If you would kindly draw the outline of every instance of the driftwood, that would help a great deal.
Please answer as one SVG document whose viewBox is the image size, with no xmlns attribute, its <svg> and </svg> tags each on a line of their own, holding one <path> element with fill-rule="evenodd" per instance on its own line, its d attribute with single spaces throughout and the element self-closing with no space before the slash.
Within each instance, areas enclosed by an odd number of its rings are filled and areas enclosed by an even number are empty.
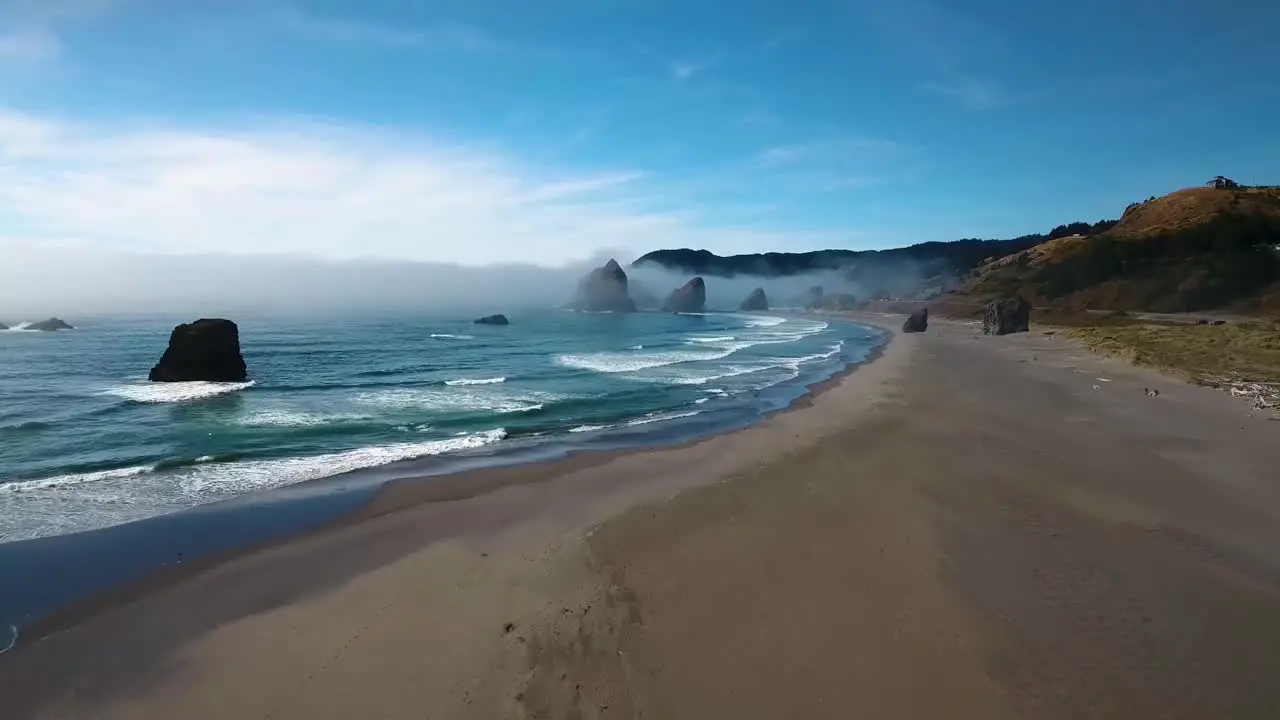
<svg viewBox="0 0 1280 720">
<path fill-rule="evenodd" d="M 1247 381 L 1228 378 L 1207 378 L 1203 381 L 1212 386 L 1227 390 L 1234 397 L 1239 397 L 1250 401 L 1253 409 L 1258 410 L 1280 410 L 1280 383 Z"/>
</svg>

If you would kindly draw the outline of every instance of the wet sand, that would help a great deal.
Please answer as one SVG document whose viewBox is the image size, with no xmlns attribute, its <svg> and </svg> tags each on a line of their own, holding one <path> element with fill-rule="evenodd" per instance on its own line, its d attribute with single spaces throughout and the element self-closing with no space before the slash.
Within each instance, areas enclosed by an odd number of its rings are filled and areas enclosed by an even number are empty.
<svg viewBox="0 0 1280 720">
<path fill-rule="evenodd" d="M 980 337 L 975 326 L 934 321 L 927 334 L 896 337 L 882 356 L 799 407 L 744 430 L 678 448 L 576 456 L 567 460 L 390 486 L 358 515 L 336 526 L 159 583 L 123 600 L 87 606 L 54 634 L 0 656 L 0 690 L 5 718 L 709 718 L 1275 717 L 1280 687 L 1280 424 L 1255 418 L 1241 401 L 1095 356 L 1056 336 Z"/>
</svg>

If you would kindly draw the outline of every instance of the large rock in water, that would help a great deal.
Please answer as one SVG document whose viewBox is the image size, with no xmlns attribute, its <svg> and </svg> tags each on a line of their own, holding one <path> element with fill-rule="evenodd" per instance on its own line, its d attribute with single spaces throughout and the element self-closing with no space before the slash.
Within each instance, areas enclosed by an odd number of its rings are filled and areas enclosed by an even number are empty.
<svg viewBox="0 0 1280 720">
<path fill-rule="evenodd" d="M 494 325 L 498 325 L 502 326 L 509 325 L 509 320 L 504 314 L 496 314 L 483 317 L 475 320 L 473 324 Z"/>
<path fill-rule="evenodd" d="M 628 278 L 615 259 L 610 259 L 604 266 L 594 269 L 579 282 L 578 292 L 574 302 L 575 309 L 598 312 L 608 311 L 619 312 L 636 312 L 636 305 L 628 293 Z"/>
<path fill-rule="evenodd" d="M 902 330 L 906 333 L 926 332 L 928 321 L 928 312 L 927 308 L 923 308 L 910 314 L 903 323 Z"/>
<path fill-rule="evenodd" d="M 221 382 L 241 382 L 247 378 L 246 366 L 240 351 L 237 325 L 233 321 L 222 319 L 201 319 L 194 322 L 176 326 L 171 334 L 168 346 L 158 364 L 151 369 L 148 380 L 160 382 L 200 381 Z"/>
<path fill-rule="evenodd" d="M 705 283 L 702 277 L 695 277 L 684 285 L 671 292 L 662 307 L 662 311 L 677 313 L 701 313 L 705 311 L 706 295 Z"/>
<path fill-rule="evenodd" d="M 0 330 L 5 330 L 9 329 L 8 326 L 3 323 L 0 323 Z"/>
<path fill-rule="evenodd" d="M 746 311 L 765 311 L 769 310 L 769 305 L 767 297 L 763 288 L 755 288 L 740 305 L 740 309 Z"/>
<path fill-rule="evenodd" d="M 55 331 L 67 329 L 74 329 L 73 326 L 58 318 L 51 318 L 40 322 L 32 323 L 25 328 L 26 330 L 45 331 Z"/>
<path fill-rule="evenodd" d="M 1003 335 L 1018 332 L 1029 332 L 1029 323 L 1031 311 L 1031 304 L 1023 297 L 1016 295 L 992 302 L 987 307 L 984 315 L 983 326 L 983 333 L 989 335 Z"/>
</svg>

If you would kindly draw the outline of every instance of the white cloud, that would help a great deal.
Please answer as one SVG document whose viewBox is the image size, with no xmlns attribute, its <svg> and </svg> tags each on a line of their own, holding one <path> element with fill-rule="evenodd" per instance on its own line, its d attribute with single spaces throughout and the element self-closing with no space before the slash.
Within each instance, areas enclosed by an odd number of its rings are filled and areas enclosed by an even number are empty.
<svg viewBox="0 0 1280 720">
<path fill-rule="evenodd" d="M 690 210 L 688 197 L 674 205 L 659 179 L 629 168 L 594 171 L 567 171 L 535 166 L 490 150 L 451 146 L 387 130 L 306 122 L 262 123 L 253 128 L 205 128 L 154 126 L 90 126 L 0 111 L 0 242 L 73 243 L 92 248 L 157 253 L 291 253 L 326 258 L 378 257 L 464 263 L 523 262 L 557 265 L 586 258 L 607 247 L 637 255 L 659 247 L 702 247 L 727 253 L 842 244 L 836 233 L 777 231 L 762 227 L 720 224 Z"/>
<path fill-rule="evenodd" d="M 993 81 L 957 72 L 948 73 L 947 79 L 922 84 L 923 89 L 932 93 L 957 100 L 968 110 L 988 110 L 1009 104 L 1012 100 L 1003 89 Z"/>
<path fill-rule="evenodd" d="M 282 30 L 298 37 L 325 43 L 377 46 L 392 49 L 458 50 L 472 52 L 494 49 L 501 46 L 500 42 L 482 30 L 462 24 L 448 23 L 426 28 L 404 27 L 345 18 L 329 17 L 295 11 L 285 11 L 278 16 L 278 25 Z"/>
<path fill-rule="evenodd" d="M 684 81 L 708 70 L 720 62 L 723 58 L 723 53 L 717 53 L 701 59 L 680 59 L 672 61 L 669 65 L 670 74 L 677 80 Z"/>
<path fill-rule="evenodd" d="M 33 62 L 51 59 L 57 56 L 61 50 L 61 45 L 58 39 L 50 32 L 39 29 L 33 29 L 0 36 L 0 64 L 8 62 Z"/>
</svg>

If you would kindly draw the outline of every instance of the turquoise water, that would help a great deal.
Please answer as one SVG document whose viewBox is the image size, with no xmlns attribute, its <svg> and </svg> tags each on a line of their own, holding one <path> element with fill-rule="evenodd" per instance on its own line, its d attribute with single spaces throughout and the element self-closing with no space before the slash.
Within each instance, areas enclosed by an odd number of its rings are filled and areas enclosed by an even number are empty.
<svg viewBox="0 0 1280 720">
<path fill-rule="evenodd" d="M 191 318 L 69 318 L 78 329 L 55 333 L 0 331 L 0 542 L 100 528 L 292 484 L 369 468 L 419 470 L 421 462 L 490 455 L 547 444 L 571 447 L 706 432 L 756 416 L 796 396 L 805 384 L 865 358 L 881 340 L 880 331 L 826 318 L 734 313 L 677 316 L 663 313 L 595 314 L 548 311 L 513 316 L 509 327 L 478 326 L 462 320 L 237 318 L 251 381 L 243 384 L 147 383 L 146 373 L 162 352 L 172 325 Z"/>
</svg>

